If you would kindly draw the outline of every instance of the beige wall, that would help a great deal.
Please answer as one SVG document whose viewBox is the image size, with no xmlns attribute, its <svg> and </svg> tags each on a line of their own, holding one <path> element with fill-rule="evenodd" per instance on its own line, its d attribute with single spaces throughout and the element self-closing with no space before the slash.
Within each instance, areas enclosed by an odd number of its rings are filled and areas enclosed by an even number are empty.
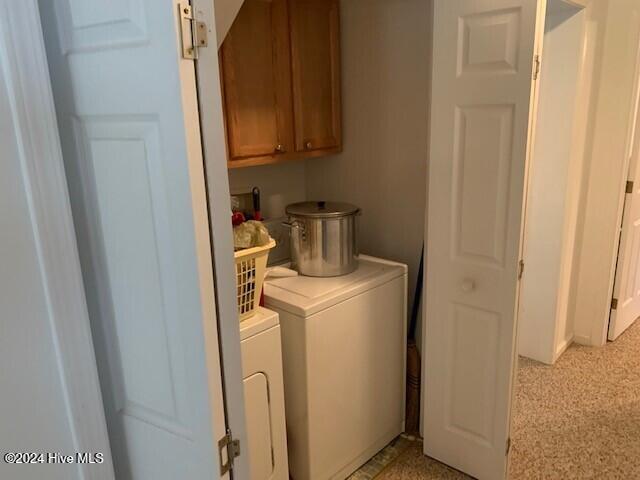
<svg viewBox="0 0 640 480">
<path fill-rule="evenodd" d="M 428 118 L 430 35 L 429 2 L 424 0 L 344 0 L 341 4 L 341 22 L 344 150 L 340 155 L 307 161 L 306 175 L 307 195 L 309 199 L 327 199 L 351 202 L 362 208 L 360 237 L 361 252 L 403 262 L 409 264 L 409 311 L 413 292 L 423 239 L 425 213 Z"/>
<path fill-rule="evenodd" d="M 288 163 L 236 169 L 229 169 L 230 190 L 232 194 L 250 192 L 253 186 L 258 186 L 261 190 L 261 205 L 262 215 L 268 219 L 282 217 L 287 204 L 306 200 L 305 166 L 304 162 L 296 161 Z"/>
</svg>

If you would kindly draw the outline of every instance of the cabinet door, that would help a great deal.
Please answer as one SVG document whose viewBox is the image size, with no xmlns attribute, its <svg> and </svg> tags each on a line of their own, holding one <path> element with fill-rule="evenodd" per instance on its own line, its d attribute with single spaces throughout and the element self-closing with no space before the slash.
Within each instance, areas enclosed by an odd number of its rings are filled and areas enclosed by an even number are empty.
<svg viewBox="0 0 640 480">
<path fill-rule="evenodd" d="M 296 150 L 301 151 L 339 147 L 341 143 L 339 15 L 337 0 L 290 0 L 290 13 L 294 108 L 295 116 L 295 136 Z"/>
<path fill-rule="evenodd" d="M 293 150 L 293 130 L 290 67 L 290 54 L 287 7 L 286 0 L 245 0 L 243 5 L 221 48 L 221 65 L 225 104 L 229 152 L 230 160 L 248 157 L 278 154 Z"/>
</svg>

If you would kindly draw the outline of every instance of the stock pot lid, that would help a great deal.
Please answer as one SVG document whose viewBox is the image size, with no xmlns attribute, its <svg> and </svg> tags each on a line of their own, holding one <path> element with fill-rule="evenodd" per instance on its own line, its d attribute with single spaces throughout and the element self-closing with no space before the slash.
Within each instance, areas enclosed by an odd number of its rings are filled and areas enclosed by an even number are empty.
<svg viewBox="0 0 640 480">
<path fill-rule="evenodd" d="M 342 202 L 320 201 L 305 201 L 307 202 L 302 202 L 291 204 L 286 207 L 286 214 L 303 217 L 322 218 L 330 218 L 354 215 L 358 214 L 360 210 L 359 208 L 351 204 Z"/>
</svg>

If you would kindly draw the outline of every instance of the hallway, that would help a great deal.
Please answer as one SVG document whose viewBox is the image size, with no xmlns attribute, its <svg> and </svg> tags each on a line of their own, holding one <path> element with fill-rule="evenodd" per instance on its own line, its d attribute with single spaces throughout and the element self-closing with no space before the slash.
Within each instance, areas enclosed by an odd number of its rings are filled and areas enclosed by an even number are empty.
<svg viewBox="0 0 640 480">
<path fill-rule="evenodd" d="M 615 342 L 600 348 L 572 345 L 560 358 L 554 366 L 549 366 L 524 358 L 520 359 L 512 432 L 511 468 L 509 478 L 514 480 L 529 479 L 559 480 L 572 479 L 623 479 L 640 478 L 640 323 L 636 323 Z M 402 453 L 378 478 L 386 480 L 463 479 L 468 477 L 422 455 L 421 444 L 416 442 Z"/>
</svg>

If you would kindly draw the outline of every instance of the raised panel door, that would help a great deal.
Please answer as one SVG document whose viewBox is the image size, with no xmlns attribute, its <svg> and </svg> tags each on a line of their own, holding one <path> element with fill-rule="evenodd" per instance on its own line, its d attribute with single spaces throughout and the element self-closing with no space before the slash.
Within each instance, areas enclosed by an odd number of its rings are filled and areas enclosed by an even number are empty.
<svg viewBox="0 0 640 480">
<path fill-rule="evenodd" d="M 339 147 L 341 143 L 340 56 L 339 5 L 336 0 L 289 0 L 290 12 L 294 110 L 295 124 L 295 145 L 297 151 L 309 151 Z"/>
<path fill-rule="evenodd" d="M 103 1 L 99 0 L 41 0 L 40 8 L 80 257 L 116 479 L 162 480 L 220 478 L 220 464 L 216 444 L 226 431 L 206 195 L 193 61 L 180 58 L 178 1 L 132 0 Z"/>
<path fill-rule="evenodd" d="M 513 373 L 515 356 L 516 308 L 518 297 L 518 266 L 520 258 L 524 189 L 529 146 L 531 109 L 533 94 L 532 66 L 544 16 L 544 3 L 526 0 L 435 0 L 434 5 L 434 28 L 427 250 L 424 393 L 424 452 L 479 479 L 498 479 L 506 476 Z"/>
<path fill-rule="evenodd" d="M 286 0 L 246 0 L 221 47 L 221 60 L 229 154 L 230 161 L 251 157 L 284 154 L 293 150 L 293 131 L 289 42 L 287 5 Z"/>
</svg>

